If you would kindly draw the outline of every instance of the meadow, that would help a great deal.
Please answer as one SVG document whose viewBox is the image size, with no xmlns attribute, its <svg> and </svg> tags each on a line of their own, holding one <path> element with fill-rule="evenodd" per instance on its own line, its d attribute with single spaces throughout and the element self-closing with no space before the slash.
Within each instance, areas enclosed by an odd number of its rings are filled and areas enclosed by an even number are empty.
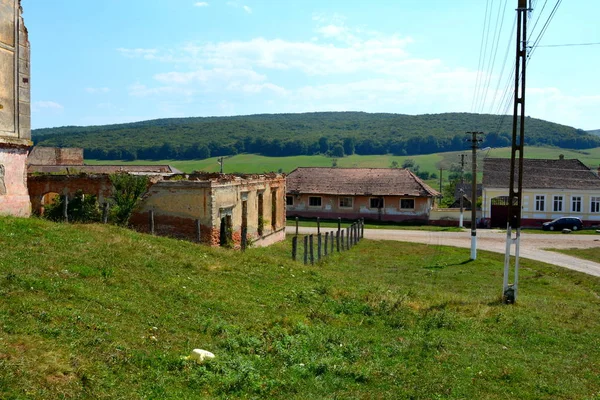
<svg viewBox="0 0 600 400">
<path fill-rule="evenodd" d="M 269 157 L 251 154 L 242 154 L 225 158 L 224 165 L 224 173 L 257 173 L 282 171 L 287 174 L 298 167 L 331 167 L 333 158 L 319 155 L 313 156 Z M 462 152 L 451 152 L 411 156 L 377 155 L 370 155 L 366 156 L 356 155 L 347 156 L 335 159 L 338 167 L 351 168 L 389 168 L 395 160 L 400 167 L 408 159 L 412 159 L 419 166 L 420 170 L 438 174 L 440 168 L 447 170 L 454 164 L 458 164 L 460 160 L 459 154 L 471 154 L 466 150 Z M 586 165 L 593 168 L 600 166 L 600 148 L 584 150 L 570 150 L 557 148 L 535 147 L 527 147 L 524 153 L 525 157 L 539 159 L 543 158 L 558 159 L 561 153 L 568 159 L 579 159 Z M 101 164 L 120 164 L 131 165 L 154 164 L 169 164 L 184 172 L 199 170 L 210 172 L 218 172 L 220 167 L 217 157 L 200 160 L 149 160 L 123 161 L 117 162 L 109 160 L 86 160 L 86 163 L 94 165 Z M 509 147 L 478 151 L 478 157 L 510 158 L 511 151 Z"/>
<path fill-rule="evenodd" d="M 291 261 L 289 240 L 267 248 L 250 248 L 245 253 L 143 234 L 108 225 L 64 225 L 41 220 L 0 217 L 0 399 L 129 399 L 133 398 L 188 399 L 268 398 L 273 399 L 465 399 L 600 399 L 600 279 L 530 260 L 521 259 L 520 297 L 514 306 L 500 303 L 503 256 L 482 251 L 475 262 L 469 260 L 468 250 L 435 245 L 364 240 L 350 250 L 330 257 L 313 266 Z M 194 347 L 214 352 L 216 358 L 201 365 L 185 358 Z"/>
</svg>

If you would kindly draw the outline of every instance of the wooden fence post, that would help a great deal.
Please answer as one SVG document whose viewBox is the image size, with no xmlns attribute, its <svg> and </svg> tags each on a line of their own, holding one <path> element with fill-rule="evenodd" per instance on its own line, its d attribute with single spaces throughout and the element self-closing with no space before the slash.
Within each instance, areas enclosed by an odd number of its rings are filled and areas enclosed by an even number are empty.
<svg viewBox="0 0 600 400">
<path fill-rule="evenodd" d="M 329 237 L 329 232 L 325 232 L 324 252 L 324 256 L 326 256 L 328 255 Z"/>
<path fill-rule="evenodd" d="M 150 234 L 154 235 L 155 231 L 154 220 L 154 212 L 155 211 L 151 210 L 149 212 L 149 226 Z"/>
<path fill-rule="evenodd" d="M 338 231 L 340 230 L 336 231 L 336 245 L 337 251 L 339 254 L 340 250 L 340 231 Z"/>
<path fill-rule="evenodd" d="M 314 265 L 314 257 L 313 236 L 311 233 L 309 236 L 309 245 L 310 261 L 311 265 Z"/>
<path fill-rule="evenodd" d="M 199 243 L 201 243 L 201 224 L 200 219 L 196 219 L 195 221 L 196 227 L 196 241 Z"/>
<path fill-rule="evenodd" d="M 317 237 L 317 261 L 319 261 L 321 260 L 322 248 L 322 236 L 319 232 L 318 234 Z"/>
<path fill-rule="evenodd" d="M 297 246 L 298 236 L 294 236 L 292 239 L 292 257 L 293 261 L 296 261 L 297 259 Z"/>
<path fill-rule="evenodd" d="M 338 232 L 342 231 L 341 230 L 341 217 L 338 217 Z"/>
<path fill-rule="evenodd" d="M 344 250 L 345 250 L 344 245 L 345 245 L 344 236 L 344 230 L 341 230 L 340 233 L 341 249 Z"/>
<path fill-rule="evenodd" d="M 304 264 L 306 265 L 308 262 L 308 236 L 304 236 Z"/>
<path fill-rule="evenodd" d="M 317 234 L 320 234 L 320 217 L 317 217 Z"/>
<path fill-rule="evenodd" d="M 349 227 L 347 227 L 346 230 L 346 249 L 349 250 L 350 250 L 350 240 Z"/>
<path fill-rule="evenodd" d="M 295 235 L 298 236 L 299 226 L 299 218 L 297 217 L 295 217 L 295 229 L 296 227 Z"/>
<path fill-rule="evenodd" d="M 103 204 L 102 219 L 103 224 L 107 224 L 108 220 L 109 209 L 109 205 L 108 202 L 104 202 Z"/>
<path fill-rule="evenodd" d="M 330 253 L 333 254 L 334 252 L 334 231 L 331 231 L 330 233 L 331 245 L 331 249 Z"/>
<path fill-rule="evenodd" d="M 69 222 L 68 211 L 68 207 L 69 199 L 68 194 L 65 194 L 64 197 L 63 210 L 63 214 L 64 222 Z"/>
<path fill-rule="evenodd" d="M 361 221 L 361 238 L 364 238 L 364 218 L 362 218 Z"/>
</svg>

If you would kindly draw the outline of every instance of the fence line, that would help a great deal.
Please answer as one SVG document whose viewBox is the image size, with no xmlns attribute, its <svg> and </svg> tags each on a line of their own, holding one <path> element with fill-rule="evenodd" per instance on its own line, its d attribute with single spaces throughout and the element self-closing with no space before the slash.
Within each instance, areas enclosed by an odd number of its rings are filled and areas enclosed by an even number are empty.
<svg viewBox="0 0 600 400">
<path fill-rule="evenodd" d="M 364 236 L 364 219 L 360 219 L 346 227 L 342 229 L 341 222 L 341 218 L 338 218 L 338 225 L 337 230 L 333 230 L 322 233 L 321 230 L 320 218 L 317 218 L 316 251 L 315 256 L 314 234 L 305 235 L 303 241 L 303 258 L 304 264 L 313 264 L 320 261 L 325 258 L 332 255 L 337 251 L 339 253 L 350 249 L 359 243 Z M 292 260 L 297 261 L 299 241 L 298 218 L 296 218 L 295 236 L 292 239 Z"/>
</svg>

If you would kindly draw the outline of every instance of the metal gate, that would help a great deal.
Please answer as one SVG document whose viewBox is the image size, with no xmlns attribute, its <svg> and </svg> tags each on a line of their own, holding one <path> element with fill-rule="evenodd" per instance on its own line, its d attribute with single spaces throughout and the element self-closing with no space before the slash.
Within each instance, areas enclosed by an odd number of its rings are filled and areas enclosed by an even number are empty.
<svg viewBox="0 0 600 400">
<path fill-rule="evenodd" d="M 506 228 L 508 221 L 508 214 L 509 196 L 502 196 L 491 199 L 491 208 L 490 227 L 497 228 Z"/>
</svg>

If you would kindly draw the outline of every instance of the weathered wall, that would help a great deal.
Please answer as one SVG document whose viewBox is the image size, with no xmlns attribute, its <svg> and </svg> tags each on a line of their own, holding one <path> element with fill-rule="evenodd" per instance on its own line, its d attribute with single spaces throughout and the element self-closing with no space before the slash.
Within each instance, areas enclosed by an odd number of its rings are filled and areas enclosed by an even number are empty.
<svg viewBox="0 0 600 400">
<path fill-rule="evenodd" d="M 201 224 L 201 237 L 203 242 L 213 243 L 215 234 L 217 243 L 219 231 L 215 233 L 212 224 L 211 209 L 210 182 L 203 182 L 182 180 L 180 181 L 161 181 L 152 186 L 143 197 L 130 220 L 130 224 L 137 230 L 143 232 L 149 232 L 149 211 L 153 209 L 155 230 L 156 234 L 193 240 L 197 237 L 195 220 L 199 219 Z"/>
<path fill-rule="evenodd" d="M 28 216 L 31 211 L 27 192 L 25 167 L 28 149 L 31 144 L 30 113 L 29 62 L 30 56 L 27 32 L 20 14 L 20 5 L 18 0 L 0 0 L 0 172 L 2 184 L 0 190 L 0 214 L 22 216 Z"/>
<path fill-rule="evenodd" d="M 243 204 L 246 203 L 247 217 L 246 221 L 247 236 L 251 241 L 260 245 L 283 240 L 285 229 L 285 210 L 284 205 L 285 177 L 278 175 L 274 177 L 257 176 L 253 177 L 240 177 L 228 176 L 224 178 L 211 176 L 204 179 L 160 182 L 151 187 L 140 203 L 129 222 L 138 231 L 149 232 L 149 213 L 151 209 L 154 214 L 154 226 L 156 234 L 188 239 L 197 240 L 196 220 L 200 220 L 201 242 L 216 246 L 220 244 L 221 220 L 230 216 L 233 246 L 239 246 L 241 241 L 243 218 Z M 259 193 L 263 194 L 263 228 L 259 235 Z M 273 221 L 273 209 L 275 217 Z"/>
<path fill-rule="evenodd" d="M 28 164 L 33 165 L 60 165 L 64 166 L 69 165 L 84 165 L 83 148 L 67 148 L 45 147 L 35 146 L 29 155 L 28 160 Z"/>
<path fill-rule="evenodd" d="M 9 215 L 25 217 L 29 216 L 31 212 L 31 206 L 26 184 L 26 173 L 25 164 L 27 156 L 27 151 L 21 147 L 9 148 L 0 148 L 0 215 Z"/>
<path fill-rule="evenodd" d="M 112 192 L 112 184 L 108 175 L 83 175 L 30 175 L 27 183 L 29 190 L 28 202 L 30 198 L 34 213 L 40 214 L 43 206 L 42 201 L 44 195 L 51 193 L 66 194 L 72 197 L 78 190 L 82 190 L 86 194 L 91 194 L 96 195 L 100 204 L 110 197 Z"/>
<path fill-rule="evenodd" d="M 292 195 L 293 199 L 293 205 L 287 206 L 287 213 L 288 217 L 299 216 L 297 217 L 314 218 L 318 217 L 332 219 L 340 217 L 348 220 L 363 218 L 370 220 L 395 221 L 397 222 L 408 221 L 420 221 L 427 222 L 432 203 L 431 198 L 410 198 L 414 200 L 414 209 L 400 209 L 400 200 L 408 198 L 403 196 L 384 196 L 384 207 L 380 209 L 376 208 L 370 208 L 370 196 L 345 196 L 323 195 L 310 195 L 303 194 L 299 195 Z M 340 197 L 353 197 L 353 202 L 351 207 L 339 207 L 339 201 Z M 321 197 L 321 206 L 309 206 L 309 197 L 316 197 Z"/>
</svg>

